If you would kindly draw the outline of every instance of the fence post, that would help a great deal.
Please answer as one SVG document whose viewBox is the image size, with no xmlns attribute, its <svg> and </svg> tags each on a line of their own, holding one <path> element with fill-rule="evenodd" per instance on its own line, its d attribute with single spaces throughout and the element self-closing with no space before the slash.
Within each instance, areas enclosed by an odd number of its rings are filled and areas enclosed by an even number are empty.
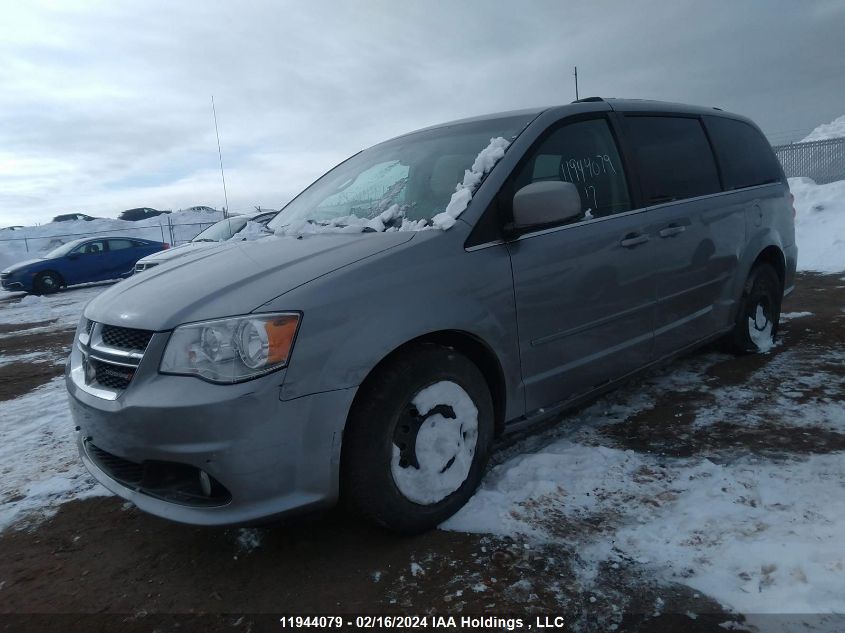
<svg viewBox="0 0 845 633">
<path fill-rule="evenodd" d="M 26 252 L 29 253 L 28 242 L 27 238 L 25 237 L 24 236 L 25 248 Z"/>
</svg>

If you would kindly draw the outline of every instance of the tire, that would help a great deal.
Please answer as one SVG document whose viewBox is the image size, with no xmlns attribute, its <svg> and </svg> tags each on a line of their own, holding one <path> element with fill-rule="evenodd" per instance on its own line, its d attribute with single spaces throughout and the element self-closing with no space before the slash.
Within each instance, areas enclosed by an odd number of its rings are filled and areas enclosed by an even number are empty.
<svg viewBox="0 0 845 633">
<path fill-rule="evenodd" d="M 34 281 L 34 289 L 36 294 L 45 295 L 57 292 L 62 287 L 62 279 L 58 274 L 51 271 L 46 271 L 39 274 Z"/>
<path fill-rule="evenodd" d="M 782 283 L 774 267 L 766 263 L 760 263 L 753 267 L 746 282 L 737 312 L 733 330 L 725 339 L 728 350 L 737 354 L 748 354 L 768 351 L 774 342 L 778 329 L 783 293 Z"/>
<path fill-rule="evenodd" d="M 367 380 L 356 397 L 344 434 L 341 469 L 341 495 L 347 507 L 371 522 L 394 531 L 411 534 L 426 531 L 445 521 L 467 502 L 479 485 L 490 455 L 494 432 L 494 411 L 489 387 L 481 371 L 466 357 L 452 349 L 432 344 L 419 344 L 402 352 Z M 472 406 L 476 412 L 477 426 L 473 424 Z"/>
</svg>

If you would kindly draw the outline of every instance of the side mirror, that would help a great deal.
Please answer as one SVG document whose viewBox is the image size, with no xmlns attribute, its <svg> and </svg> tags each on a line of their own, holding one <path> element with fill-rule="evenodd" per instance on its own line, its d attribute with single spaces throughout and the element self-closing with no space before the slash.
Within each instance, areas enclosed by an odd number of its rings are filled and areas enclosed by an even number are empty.
<svg viewBox="0 0 845 633">
<path fill-rule="evenodd" d="M 513 201 L 513 229 L 523 229 L 540 225 L 560 223 L 574 219 L 582 215 L 580 192 L 573 183 L 560 181 L 542 181 L 529 184 L 515 193 Z"/>
</svg>

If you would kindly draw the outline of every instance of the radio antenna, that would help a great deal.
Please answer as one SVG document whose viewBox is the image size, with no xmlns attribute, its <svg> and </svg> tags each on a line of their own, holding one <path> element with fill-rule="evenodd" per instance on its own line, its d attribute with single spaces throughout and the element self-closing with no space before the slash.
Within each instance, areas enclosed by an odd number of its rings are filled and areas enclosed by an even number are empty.
<svg viewBox="0 0 845 633">
<path fill-rule="evenodd" d="M 221 146 L 220 145 L 219 132 L 213 95 L 212 94 L 211 98 L 215 128 L 217 140 L 222 183 L 223 185 L 225 206 L 223 212 L 224 219 L 228 217 L 228 207 L 229 209 L 226 187 L 224 171 L 223 167 Z"/>
<path fill-rule="evenodd" d="M 576 102 L 579 98 L 578 83 L 578 75 L 577 66 L 575 66 L 574 69 L 574 80 L 575 84 Z"/>
</svg>

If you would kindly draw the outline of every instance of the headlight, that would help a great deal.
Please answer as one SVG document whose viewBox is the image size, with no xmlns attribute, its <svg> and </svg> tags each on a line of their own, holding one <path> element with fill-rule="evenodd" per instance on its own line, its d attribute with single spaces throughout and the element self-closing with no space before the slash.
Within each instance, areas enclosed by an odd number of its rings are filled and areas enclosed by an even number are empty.
<svg viewBox="0 0 845 633">
<path fill-rule="evenodd" d="M 232 383 L 244 381 L 283 367 L 287 365 L 298 328 L 300 317 L 299 313 L 276 313 L 272 314 L 261 314 L 188 324 L 176 328 L 171 335 L 161 361 L 160 372 L 165 374 L 194 375 L 216 383 Z"/>
</svg>

